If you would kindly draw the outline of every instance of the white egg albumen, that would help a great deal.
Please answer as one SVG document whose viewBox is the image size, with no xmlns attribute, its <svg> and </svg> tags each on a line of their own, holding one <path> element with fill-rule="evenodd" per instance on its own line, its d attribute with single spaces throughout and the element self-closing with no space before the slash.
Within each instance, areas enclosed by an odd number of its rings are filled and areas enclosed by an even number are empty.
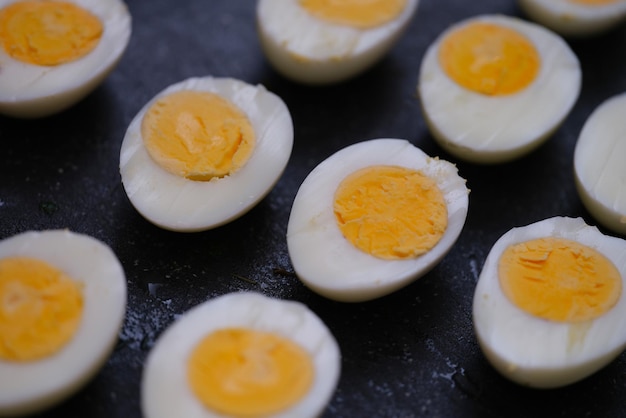
<svg viewBox="0 0 626 418">
<path fill-rule="evenodd" d="M 382 58 L 393 46 L 408 26 L 418 7 L 418 0 L 408 0 L 405 9 L 396 19 L 381 26 L 369 29 L 360 29 L 331 23 L 312 16 L 299 4 L 299 0 L 260 0 L 257 5 L 257 27 L 262 48 L 269 62 L 283 75 L 295 81 L 310 84 L 323 84 L 340 82 L 350 78 L 366 70 Z"/>
<path fill-rule="evenodd" d="M 626 348 L 626 240 L 604 235 L 596 228 L 588 225 L 580 218 L 553 217 L 526 226 L 511 229 L 498 240 L 490 251 L 478 280 L 473 301 L 473 318 L 476 335 L 481 348 L 487 359 L 502 375 L 519 384 L 539 388 L 552 388 L 567 385 L 589 376 L 616 358 Z M 511 303 L 503 293 L 499 284 L 498 271 L 499 258 L 507 246 L 528 240 L 552 236 L 576 241 L 597 250 L 609 259 L 618 269 L 622 278 L 622 294 L 616 305 L 602 317 L 583 323 L 573 324 L 550 321 L 532 316 Z"/>
<path fill-rule="evenodd" d="M 158 94 L 140 110 L 127 129 L 120 151 L 120 170 L 123 185 L 131 203 L 142 216 L 159 227 L 175 231 L 190 232 L 205 230 L 222 225 L 246 213 L 268 194 L 283 173 L 290 157 L 293 145 L 293 124 L 290 113 L 283 100 L 260 85 L 254 86 L 236 79 L 205 77 L 188 79 L 170 86 Z M 209 181 L 194 181 L 169 173 L 158 165 L 150 156 L 144 146 L 141 131 L 141 122 L 148 108 L 160 97 L 181 90 L 207 91 L 228 99 L 247 115 L 256 135 L 256 146 L 248 162 L 236 172 L 226 177 Z"/>
<path fill-rule="evenodd" d="M 407 141 L 399 139 L 377 139 L 354 144 L 337 152 L 318 165 L 307 177 L 300 187 L 295 198 L 288 223 L 287 238 L 288 252 L 296 274 L 307 287 L 328 298 L 348 302 L 360 302 L 383 296 L 405 286 L 431 270 L 448 252 L 460 234 L 466 220 L 469 198 L 465 180 L 460 177 L 455 166 L 446 161 L 430 157 Z M 342 180 L 352 172 L 373 165 L 394 165 L 419 170 L 436 182 L 444 196 L 448 213 L 448 226 L 440 241 L 427 253 L 416 258 L 403 260 L 384 260 L 368 254 L 358 249 L 345 239 L 337 224 L 333 209 L 335 191 Z"/>
<path fill-rule="evenodd" d="M 22 62 L 11 58 L 0 44 L 0 114 L 22 118 L 34 118 L 47 116 L 65 110 L 85 97 L 103 81 L 118 63 L 127 47 L 131 33 L 131 17 L 125 3 L 120 0 L 65 0 L 84 8 L 100 18 L 104 28 L 102 37 L 98 45 L 87 55 L 77 60 L 56 66 L 40 66 Z M 21 0 L 0 0 L 1 8 Z"/>
<path fill-rule="evenodd" d="M 611 29 L 623 22 L 626 17 L 626 1 L 618 0 L 611 4 L 597 5 L 587 5 L 567 0 L 518 0 L 521 9 L 534 21 L 564 36 L 571 37 L 579 37 L 595 35 Z"/>
<path fill-rule="evenodd" d="M 574 160 L 574 169 L 577 191 L 584 205 L 594 218 L 604 226 L 622 235 L 626 235 L 626 166 L 624 158 L 626 154 L 626 92 L 604 101 L 589 117 L 583 127 L 575 147 Z"/>
<path fill-rule="evenodd" d="M 418 91 L 423 113 L 431 134 L 444 149 L 461 159 L 477 163 L 502 163 L 522 156 L 542 144 L 561 124 L 577 101 L 581 87 L 582 74 L 578 59 L 562 38 L 539 25 L 527 22 L 517 18 L 501 15 L 482 15 L 465 20 L 452 26 L 442 33 L 428 49 L 423 59 L 419 76 Z M 536 46 L 541 58 L 541 67 L 536 79 L 525 89 L 515 94 L 496 96 L 489 96 L 474 92 L 459 85 L 446 75 L 439 63 L 438 55 L 441 42 L 448 33 L 463 26 L 475 22 L 488 22 L 514 29 L 526 36 Z"/>
<path fill-rule="evenodd" d="M 15 256 L 33 257 L 49 263 L 83 284 L 84 307 L 82 320 L 72 340 L 57 353 L 38 361 L 25 363 L 0 361 L 0 416 L 15 416 L 33 413 L 55 405 L 73 395 L 97 373 L 107 360 L 115 346 L 125 315 L 127 290 L 125 274 L 119 261 L 111 249 L 103 243 L 91 237 L 66 230 L 27 231 L 0 241 L 0 258 Z"/>
<path fill-rule="evenodd" d="M 216 297 L 191 309 L 173 323 L 159 338 L 146 360 L 141 385 L 141 406 L 145 418 L 169 418 L 178 416 L 188 418 L 215 418 L 224 416 L 205 407 L 193 394 L 187 380 L 187 358 L 198 343 L 209 333 L 224 328 L 241 327 L 278 334 L 296 343 L 310 354 L 314 364 L 314 381 L 308 393 L 294 406 L 271 417 L 278 418 L 305 418 L 320 416 L 333 395 L 340 376 L 341 356 L 337 342 L 324 323 L 305 305 L 298 302 L 276 299 L 252 292 L 236 292 Z"/>
</svg>

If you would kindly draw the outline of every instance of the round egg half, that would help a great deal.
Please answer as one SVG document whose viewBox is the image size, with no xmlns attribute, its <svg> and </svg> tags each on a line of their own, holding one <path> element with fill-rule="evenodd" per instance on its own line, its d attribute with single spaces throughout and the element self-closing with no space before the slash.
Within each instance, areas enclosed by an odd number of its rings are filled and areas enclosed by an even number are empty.
<svg viewBox="0 0 626 418">
<path fill-rule="evenodd" d="M 257 7 L 257 25 L 262 48 L 270 63 L 283 75 L 295 81 L 310 84 L 323 84 L 343 81 L 362 72 L 377 62 L 389 51 L 405 30 L 416 12 L 419 0 L 375 0 L 366 2 L 351 0 L 338 2 L 330 0 L 259 0 Z"/>
<path fill-rule="evenodd" d="M 556 32 L 569 37 L 580 37 L 598 34 L 611 29 L 623 22 L 626 17 L 626 1 L 622 0 L 518 0 L 519 5 L 526 14 L 535 21 Z"/>
<path fill-rule="evenodd" d="M 0 0 L 0 113 L 14 117 L 31 118 L 47 116 L 63 110 L 75 104 L 98 86 L 117 64 L 126 49 L 131 33 L 131 18 L 125 3 L 119 0 Z"/>
<path fill-rule="evenodd" d="M 503 15 L 482 15 L 456 24 L 444 31 L 427 50 L 420 69 L 418 92 L 426 122 L 433 136 L 444 149 L 459 158 L 475 163 L 501 163 L 520 157 L 542 144 L 560 125 L 569 113 L 578 98 L 581 86 L 581 71 L 578 59 L 562 38 L 541 26 Z"/>
<path fill-rule="evenodd" d="M 623 161 L 626 154 L 626 92 L 606 100 L 590 116 L 583 127 L 576 145 L 574 157 L 574 170 L 577 189 L 583 203 L 592 215 L 604 226 L 622 235 L 626 235 L 626 166 Z"/>
<path fill-rule="evenodd" d="M 189 310 L 161 335 L 147 358 L 142 379 L 141 394 L 141 407 L 146 418 L 183 416 L 187 418 L 294 417 L 303 418 L 320 416 L 334 393 L 340 374 L 340 351 L 334 338 L 326 326 L 309 308 L 298 302 L 275 299 L 257 293 L 239 292 L 214 298 Z"/>
<path fill-rule="evenodd" d="M 377 139 L 354 144 L 337 152 L 318 165 L 307 177 L 299 188 L 292 207 L 288 224 L 287 237 L 288 252 L 295 272 L 302 282 L 312 290 L 326 297 L 340 301 L 355 302 L 369 300 L 386 295 L 408 284 L 432 269 L 449 251 L 461 232 L 467 215 L 469 191 L 454 165 L 446 161 L 430 157 L 407 141 L 399 139 Z"/>
<path fill-rule="evenodd" d="M 95 375 L 108 358 L 114 347 L 124 318 L 126 306 L 126 280 L 121 264 L 108 246 L 91 237 L 64 230 L 51 230 L 40 232 L 26 232 L 0 241 L 0 416 L 14 416 L 30 414 L 55 405 L 75 393 Z"/>
<path fill-rule="evenodd" d="M 539 388 L 552 388 L 567 385 L 589 376 L 616 358 L 626 346 L 626 240 L 604 235 L 596 228 L 588 225 L 580 218 L 555 217 L 509 231 L 498 240 L 490 251 L 478 280 L 473 301 L 473 319 L 477 339 L 487 359 L 502 375 L 519 384 Z"/>
<path fill-rule="evenodd" d="M 235 79 L 205 77 L 188 79 L 166 88 L 145 105 L 129 125 L 120 150 L 120 169 L 123 185 L 130 201 L 140 214 L 156 225 L 165 229 L 188 232 L 205 230 L 222 225 L 246 213 L 268 193 L 279 179 L 289 160 L 293 144 L 293 125 L 290 113 L 283 101 L 260 85 L 254 86 Z"/>
</svg>

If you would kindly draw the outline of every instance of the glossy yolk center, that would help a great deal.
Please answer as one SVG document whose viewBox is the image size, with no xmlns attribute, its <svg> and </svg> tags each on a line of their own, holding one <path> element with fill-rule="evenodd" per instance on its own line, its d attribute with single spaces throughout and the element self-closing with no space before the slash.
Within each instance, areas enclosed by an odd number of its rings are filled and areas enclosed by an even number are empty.
<svg viewBox="0 0 626 418">
<path fill-rule="evenodd" d="M 616 3 L 619 1 L 624 1 L 622 0 L 569 0 L 570 2 L 584 5 L 593 6 L 599 6 Z"/>
<path fill-rule="evenodd" d="M 465 88 L 481 94 L 495 96 L 511 94 L 521 91 L 533 82 L 538 74 L 540 66 L 540 57 L 536 48 L 525 36 L 514 30 L 498 25 L 490 23 L 473 23 L 453 31 L 443 39 L 439 52 L 439 61 L 446 74 L 454 81 Z"/>
<path fill-rule="evenodd" d="M 341 182 L 335 193 L 334 199 L 334 211 L 337 223 L 344 237 L 356 247 L 369 254 L 382 259 L 403 259 L 414 258 L 427 252 L 439 242 L 447 227 L 447 207 L 442 193 L 433 179 L 416 170 L 395 166 L 371 166 L 352 173 Z"/>
<path fill-rule="evenodd" d="M 255 145 L 255 137 L 254 130 L 246 115 L 232 103 L 213 93 L 190 91 L 180 91 L 160 98 L 148 109 L 142 121 L 141 131 L 145 147 L 155 162 L 170 173 L 193 180 L 205 181 L 230 175 L 246 164 L 252 153 Z"/>
<path fill-rule="evenodd" d="M 594 319 L 604 314 L 616 304 L 621 294 L 622 280 L 619 272 L 611 261 L 602 254 L 591 248 L 574 241 L 558 238 L 541 238 L 509 246 L 502 255 L 499 262 L 499 283 L 506 297 L 524 311 L 544 319 L 561 322 L 579 322 Z"/>
<path fill-rule="evenodd" d="M 398 17 L 402 12 L 406 5 L 406 0 L 300 0 L 300 4 L 304 8 L 312 15 L 316 17 L 333 23 L 355 27 L 361 29 L 367 29 L 382 25 L 391 21 Z"/>
<path fill-rule="evenodd" d="M 83 310 L 82 287 L 59 270 L 45 262 L 35 259 L 18 257 L 0 259 L 0 359 L 10 361 L 33 361 L 52 355 L 66 345 L 73 337 L 81 321 Z"/>
<path fill-rule="evenodd" d="M 55 1 L 27 0 L 11 4 L 0 10 L 0 38 L 6 52 L 15 59 L 30 64 L 46 66 L 53 66 L 76 60 L 90 53 L 98 44 L 103 33 L 103 25 L 97 17 L 88 11 L 74 4 L 67 2 Z"/>
<path fill-rule="evenodd" d="M 187 370 L 188 381 L 196 397 L 209 409 L 229 416 L 240 417 L 259 417 L 277 413 L 294 405 L 305 396 L 312 384 L 314 376 L 314 367 L 311 357 L 303 348 L 291 341 L 276 334 L 241 328 L 229 328 L 216 331 L 206 336 L 196 345 L 188 359 Z"/>
</svg>

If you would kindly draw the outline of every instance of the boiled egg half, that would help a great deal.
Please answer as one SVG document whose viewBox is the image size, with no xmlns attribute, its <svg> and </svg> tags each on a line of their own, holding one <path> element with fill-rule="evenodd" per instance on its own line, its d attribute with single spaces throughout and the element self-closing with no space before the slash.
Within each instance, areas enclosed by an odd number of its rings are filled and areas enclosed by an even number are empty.
<svg viewBox="0 0 626 418">
<path fill-rule="evenodd" d="M 306 306 L 298 302 L 275 299 L 256 293 L 239 292 L 216 297 L 193 308 L 175 321 L 157 340 L 146 361 L 141 384 L 141 407 L 146 418 L 170 418 L 176 416 L 191 418 L 293 417 L 304 418 L 320 416 L 334 393 L 340 373 L 340 351 L 335 339 L 322 321 Z"/>
<path fill-rule="evenodd" d="M 115 345 L 124 318 L 126 306 L 126 280 L 121 264 L 110 248 L 94 238 L 64 230 L 25 232 L 0 241 L 0 416 L 16 416 L 34 413 L 55 405 L 74 394 L 95 375 L 107 360 Z"/>
<path fill-rule="evenodd" d="M 120 169 L 122 183 L 130 201 L 140 214 L 156 225 L 165 229 L 189 232 L 205 230 L 224 224 L 244 214 L 260 201 L 270 191 L 281 175 L 290 157 L 293 144 L 293 124 L 289 110 L 281 99 L 260 85 L 251 85 L 237 79 L 204 77 L 188 79 L 170 86 L 158 94 L 142 108 L 127 129 L 120 151 Z"/>
<path fill-rule="evenodd" d="M 487 359 L 502 375 L 519 384 L 539 388 L 554 388 L 574 383 L 594 373 L 617 357 L 626 346 L 626 240 L 604 235 L 595 227 L 587 225 L 581 218 L 553 217 L 522 227 L 512 229 L 501 237 L 490 251 L 478 280 L 473 301 L 473 319 L 477 339 Z"/>
<path fill-rule="evenodd" d="M 354 144 L 340 150 L 319 164 L 306 178 L 297 192 L 288 221 L 287 238 L 288 251 L 295 273 L 306 286 L 323 296 L 340 301 L 355 302 L 369 300 L 386 295 L 408 284 L 432 269 L 449 251 L 461 232 L 467 215 L 469 190 L 454 165 L 446 161 L 430 157 L 407 141 L 399 139 L 375 139 Z"/>
<path fill-rule="evenodd" d="M 457 23 L 443 32 L 426 51 L 420 70 L 418 92 L 426 122 L 435 140 L 446 150 L 458 158 L 477 163 L 501 163 L 520 157 L 539 146 L 559 127 L 577 100 L 581 87 L 581 71 L 578 59 L 562 38 L 541 26 L 503 15 L 482 15 Z"/>
<path fill-rule="evenodd" d="M 126 49 L 131 33 L 131 18 L 125 3 L 120 0 L 0 0 L 0 114 L 16 117 L 31 118 L 47 116 L 61 111 L 75 104 L 98 86 L 115 67 Z"/>
</svg>

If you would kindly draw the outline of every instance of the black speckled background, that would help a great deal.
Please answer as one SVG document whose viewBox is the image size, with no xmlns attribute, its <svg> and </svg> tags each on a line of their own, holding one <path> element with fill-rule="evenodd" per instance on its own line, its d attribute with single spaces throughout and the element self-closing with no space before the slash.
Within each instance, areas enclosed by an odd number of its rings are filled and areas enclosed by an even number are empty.
<svg viewBox="0 0 626 418">
<path fill-rule="evenodd" d="M 79 393 L 40 417 L 128 418 L 141 416 L 139 394 L 143 363 L 156 338 L 176 317 L 197 304 L 218 295 L 238 290 L 255 290 L 271 296 L 304 302 L 324 320 L 338 340 L 343 355 L 341 381 L 324 417 L 626 417 L 626 354 L 588 379 L 562 389 L 540 391 L 520 387 L 499 376 L 483 358 L 472 330 L 471 305 L 475 283 L 491 245 L 508 229 L 557 215 L 580 216 L 595 225 L 578 200 L 572 176 L 573 148 L 583 123 L 600 101 L 626 90 L 626 26 L 592 39 L 569 42 L 583 65 L 583 88 L 578 102 L 562 127 L 545 145 L 526 157 L 506 165 L 482 166 L 458 162 L 437 146 L 426 129 L 415 91 L 419 68 L 426 47 L 450 24 L 477 14 L 498 13 L 524 17 L 513 0 L 423 0 L 407 33 L 384 60 L 359 78 L 331 87 L 304 87 L 281 78 L 265 61 L 255 32 L 255 1 L 211 0 L 127 0 L 134 24 L 130 44 L 119 66 L 97 90 L 70 110 L 49 118 L 25 121 L 0 117 L 0 239 L 28 230 L 64 228 L 94 236 L 112 247 L 126 270 L 129 293 L 127 315 L 116 350 L 99 374 Z M 290 208 L 300 183 L 321 160 L 348 144 L 379 137 L 405 138 L 428 153 L 456 162 L 471 191 L 467 223 L 455 247 L 435 269 L 413 284 L 389 296 L 367 303 L 347 304 L 329 301 L 309 291 L 293 276 L 280 273 L 291 269 L 284 239 Z M 261 83 L 284 99 L 295 123 L 295 145 L 289 165 L 275 188 L 256 208 L 231 224 L 203 233 L 183 234 L 159 230 L 135 212 L 124 193 L 118 169 L 120 145 L 128 124 L 144 103 L 163 88 L 190 76 L 230 76 L 252 83 Z"/>
</svg>

